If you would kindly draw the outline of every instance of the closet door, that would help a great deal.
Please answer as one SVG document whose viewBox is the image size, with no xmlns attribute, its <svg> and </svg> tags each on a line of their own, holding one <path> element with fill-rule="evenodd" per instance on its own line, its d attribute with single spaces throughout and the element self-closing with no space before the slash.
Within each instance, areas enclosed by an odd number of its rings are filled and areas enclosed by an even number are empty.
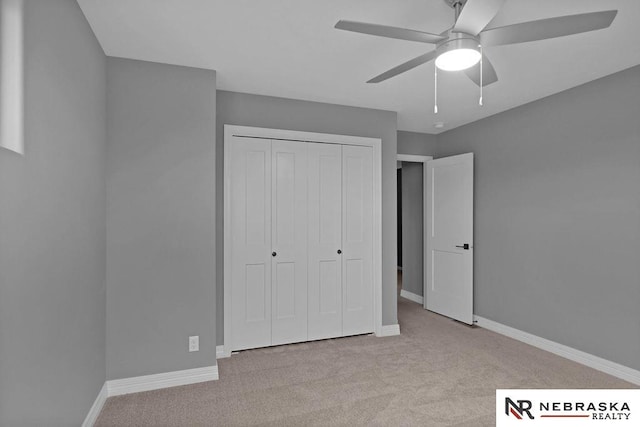
<svg viewBox="0 0 640 427">
<path fill-rule="evenodd" d="M 308 235 L 309 282 L 308 283 L 309 309 L 308 330 L 310 340 L 342 336 L 342 256 L 338 253 L 342 247 L 342 146 L 333 144 L 308 143 L 308 196 L 309 200 Z"/>
<path fill-rule="evenodd" d="M 282 141 L 275 141 L 271 141 L 272 176 L 272 242 L 271 299 L 272 309 L 272 345 L 276 345 L 307 340 L 307 144 L 302 142 Z"/>
<path fill-rule="evenodd" d="M 373 332 L 373 273 L 372 269 L 373 253 L 373 151 L 371 147 L 345 145 L 341 148 L 343 153 L 342 160 L 343 183 L 342 196 L 343 215 L 342 224 L 342 233 L 343 245 L 342 249 L 343 267 L 342 275 L 343 299 L 343 336 Z"/>
<path fill-rule="evenodd" d="M 230 188 L 231 206 L 231 216 L 230 220 L 231 234 L 231 350 L 261 347 L 271 345 L 271 267 L 272 261 L 271 250 L 271 144 L 267 141 L 257 139 L 234 137 L 230 146 L 230 164 L 231 184 Z"/>
</svg>

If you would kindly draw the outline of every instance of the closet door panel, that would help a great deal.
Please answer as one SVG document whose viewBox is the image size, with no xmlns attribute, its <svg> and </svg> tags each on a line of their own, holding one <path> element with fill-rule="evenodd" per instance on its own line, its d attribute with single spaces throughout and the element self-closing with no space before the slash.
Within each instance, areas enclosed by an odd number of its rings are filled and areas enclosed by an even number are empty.
<svg viewBox="0 0 640 427">
<path fill-rule="evenodd" d="M 230 146 L 231 200 L 231 216 L 230 220 L 231 234 L 231 327 L 232 335 L 231 350 L 237 350 L 271 345 L 271 162 L 271 153 L 270 144 L 263 141 L 248 138 L 234 137 Z"/>
<path fill-rule="evenodd" d="M 307 144 L 302 142 L 282 141 L 275 141 L 271 141 L 272 186 L 272 278 L 271 282 L 272 294 L 272 345 L 303 341 L 307 340 Z"/>
<path fill-rule="evenodd" d="M 310 340 L 342 336 L 342 257 L 338 252 L 342 247 L 342 159 L 342 149 L 341 145 L 308 143 L 309 162 L 308 167 L 308 195 L 309 199 L 308 250 L 309 267 L 308 298 L 309 320 L 308 324 Z"/>
<path fill-rule="evenodd" d="M 345 145 L 342 149 L 343 153 L 342 160 L 343 184 L 342 192 L 343 218 L 342 223 L 343 255 L 343 271 L 342 276 L 343 298 L 343 336 L 373 332 L 373 273 L 372 269 L 373 253 L 373 151 L 371 147 Z"/>
</svg>

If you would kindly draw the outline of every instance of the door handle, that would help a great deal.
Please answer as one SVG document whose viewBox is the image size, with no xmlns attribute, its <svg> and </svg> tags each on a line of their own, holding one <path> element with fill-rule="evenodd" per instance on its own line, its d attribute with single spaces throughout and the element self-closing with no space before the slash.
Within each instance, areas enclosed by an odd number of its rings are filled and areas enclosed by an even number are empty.
<svg viewBox="0 0 640 427">
<path fill-rule="evenodd" d="M 465 250 L 469 250 L 470 246 L 468 243 L 466 243 L 462 245 L 456 245 L 457 248 L 461 248 Z"/>
<path fill-rule="evenodd" d="M 339 248 L 337 251 L 337 254 L 341 254 L 342 252 Z"/>
<path fill-rule="evenodd" d="M 275 252 L 276 251 L 272 252 L 272 257 L 274 257 L 278 254 Z"/>
</svg>

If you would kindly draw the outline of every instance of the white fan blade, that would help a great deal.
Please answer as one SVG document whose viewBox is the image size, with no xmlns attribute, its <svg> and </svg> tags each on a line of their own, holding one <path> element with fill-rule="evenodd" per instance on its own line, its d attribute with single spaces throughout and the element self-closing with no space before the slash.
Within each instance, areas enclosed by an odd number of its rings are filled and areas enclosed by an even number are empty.
<svg viewBox="0 0 640 427">
<path fill-rule="evenodd" d="M 498 79 L 496 72 L 492 64 L 489 60 L 486 55 L 483 55 L 482 64 L 482 86 L 484 87 L 496 82 Z M 465 73 L 476 85 L 480 86 L 480 62 L 474 66 L 466 70 L 465 69 Z"/>
<path fill-rule="evenodd" d="M 434 50 L 415 58 L 391 69 L 371 79 L 366 83 L 378 83 L 400 74 L 412 69 L 418 66 L 428 62 L 436 57 L 436 52 Z"/>
<path fill-rule="evenodd" d="M 482 46 L 491 46 L 511 44 L 555 38 L 575 34 L 606 28 L 610 26 L 617 14 L 617 10 L 609 10 L 605 11 L 557 17 L 520 23 L 486 30 L 480 34 L 480 38 Z"/>
<path fill-rule="evenodd" d="M 464 6 L 453 28 L 453 32 L 462 32 L 474 35 L 474 36 L 480 33 L 496 15 L 506 0 L 468 0 Z"/>
<path fill-rule="evenodd" d="M 334 28 L 343 30 L 389 38 L 390 38 L 434 44 L 445 39 L 445 37 L 438 35 L 415 30 L 375 24 L 344 20 L 340 20 L 335 26 Z"/>
</svg>

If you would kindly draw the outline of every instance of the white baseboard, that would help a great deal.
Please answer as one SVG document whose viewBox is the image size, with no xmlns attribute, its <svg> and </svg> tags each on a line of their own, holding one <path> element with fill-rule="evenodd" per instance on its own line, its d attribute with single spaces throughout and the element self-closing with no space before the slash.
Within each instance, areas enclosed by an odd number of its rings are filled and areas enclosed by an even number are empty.
<svg viewBox="0 0 640 427">
<path fill-rule="evenodd" d="M 147 391 L 171 387 L 191 384 L 214 380 L 218 380 L 218 366 L 213 366 L 149 375 L 115 380 L 111 380 L 106 382 L 108 397 L 131 393 Z"/>
<path fill-rule="evenodd" d="M 400 335 L 400 328 L 399 324 L 396 324 L 392 325 L 382 325 L 381 329 L 380 334 L 376 335 L 379 337 L 383 337 Z"/>
<path fill-rule="evenodd" d="M 424 301 L 423 296 L 418 295 L 408 291 L 401 289 L 400 296 L 409 300 L 417 303 L 423 305 Z"/>
<path fill-rule="evenodd" d="M 218 366 L 212 366 L 157 374 L 135 377 L 106 381 L 99 393 L 84 421 L 81 427 L 92 427 L 97 419 L 98 416 L 108 397 L 132 393 L 154 390 L 171 387 L 198 383 L 207 381 L 218 380 Z"/>
<path fill-rule="evenodd" d="M 218 346 L 216 346 L 216 359 L 227 358 L 231 356 L 230 351 L 228 354 L 226 351 L 223 344 Z"/>
<path fill-rule="evenodd" d="M 97 419 L 107 398 L 107 387 L 105 382 L 98 394 L 81 427 L 92 427 Z"/>
<path fill-rule="evenodd" d="M 619 378 L 640 386 L 640 371 L 625 366 L 593 355 L 540 337 L 528 333 L 478 316 L 474 316 L 475 323 L 481 327 L 509 337 L 555 354 Z"/>
</svg>

